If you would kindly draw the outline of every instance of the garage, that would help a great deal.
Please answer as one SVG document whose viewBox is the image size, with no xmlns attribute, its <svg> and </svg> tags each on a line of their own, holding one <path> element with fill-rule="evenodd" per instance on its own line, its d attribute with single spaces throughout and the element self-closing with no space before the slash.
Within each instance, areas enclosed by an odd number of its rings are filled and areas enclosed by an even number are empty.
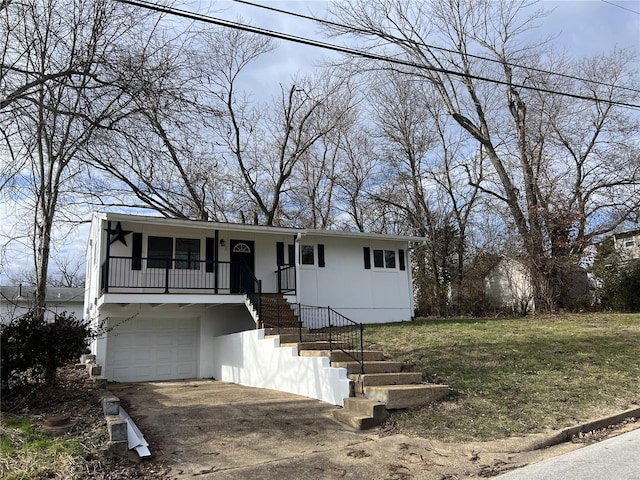
<svg viewBox="0 0 640 480">
<path fill-rule="evenodd" d="M 107 338 L 107 356 L 105 374 L 109 381 L 132 382 L 197 378 L 197 372 L 199 319 L 146 319 L 134 318 L 126 321 L 114 321 L 110 324 L 117 326 L 110 331 Z"/>
</svg>

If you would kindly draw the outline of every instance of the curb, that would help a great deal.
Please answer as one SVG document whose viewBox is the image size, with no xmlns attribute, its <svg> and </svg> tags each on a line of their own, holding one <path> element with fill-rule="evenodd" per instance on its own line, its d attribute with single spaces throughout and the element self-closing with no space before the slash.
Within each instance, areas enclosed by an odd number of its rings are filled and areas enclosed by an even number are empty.
<svg viewBox="0 0 640 480">
<path fill-rule="evenodd" d="M 532 451 L 556 445 L 570 440 L 576 435 L 580 433 L 585 433 L 620 423 L 624 420 L 630 418 L 640 418 L 640 406 L 620 413 L 580 424 L 572 427 L 566 428 L 561 431 L 541 440 L 536 441 L 521 451 Z"/>
</svg>

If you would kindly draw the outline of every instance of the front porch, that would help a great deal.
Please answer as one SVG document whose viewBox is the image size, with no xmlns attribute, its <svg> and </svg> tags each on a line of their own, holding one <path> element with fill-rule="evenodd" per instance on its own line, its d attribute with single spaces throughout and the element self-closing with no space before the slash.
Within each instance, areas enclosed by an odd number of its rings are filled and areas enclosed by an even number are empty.
<svg viewBox="0 0 640 480">
<path fill-rule="evenodd" d="M 155 258 L 110 256 L 101 265 L 101 280 L 100 291 L 102 295 L 109 294 L 180 294 L 180 299 L 186 295 L 225 295 L 240 296 L 263 292 L 263 279 L 258 279 L 247 263 L 243 261 L 202 260 L 178 258 L 161 259 Z M 271 293 L 280 293 L 290 295 L 296 295 L 296 270 L 294 266 L 279 266 L 268 280 L 268 284 L 276 286 L 276 291 Z"/>
</svg>

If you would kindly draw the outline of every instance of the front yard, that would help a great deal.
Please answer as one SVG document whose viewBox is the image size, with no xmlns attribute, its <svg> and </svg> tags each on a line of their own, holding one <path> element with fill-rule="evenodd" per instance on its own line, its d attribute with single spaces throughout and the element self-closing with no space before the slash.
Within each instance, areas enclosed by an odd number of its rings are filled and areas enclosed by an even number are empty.
<svg viewBox="0 0 640 480">
<path fill-rule="evenodd" d="M 412 322 L 367 326 L 365 330 L 365 344 L 384 348 L 385 355 L 405 362 L 411 370 L 423 372 L 424 380 L 448 384 L 454 392 L 449 400 L 424 408 L 401 412 L 392 418 L 400 432 L 449 441 L 486 440 L 567 427 L 585 421 L 639 406 L 640 400 L 640 314 L 577 314 L 568 315 L 489 319 L 451 319 L 443 320 L 421 319 Z"/>
</svg>

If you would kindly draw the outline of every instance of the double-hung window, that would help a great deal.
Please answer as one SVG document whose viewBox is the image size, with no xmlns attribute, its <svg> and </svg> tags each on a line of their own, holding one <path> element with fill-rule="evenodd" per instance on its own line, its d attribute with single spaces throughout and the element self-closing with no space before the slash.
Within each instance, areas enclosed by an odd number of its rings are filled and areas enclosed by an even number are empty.
<svg viewBox="0 0 640 480">
<path fill-rule="evenodd" d="M 148 268 L 173 268 L 172 262 L 175 258 L 175 269 L 181 269 L 200 270 L 200 239 L 175 238 L 175 252 L 174 249 L 174 239 L 170 237 L 149 236 L 147 253 L 148 259 L 147 264 Z"/>
<path fill-rule="evenodd" d="M 175 268 L 179 269 L 200 270 L 200 239 L 175 238 Z"/>
<path fill-rule="evenodd" d="M 148 268 L 172 268 L 173 242 L 173 238 L 169 237 L 148 236 L 148 241 L 147 258 L 148 256 L 147 265 Z"/>
<path fill-rule="evenodd" d="M 393 250 L 373 249 L 373 266 L 376 268 L 394 269 L 398 266 L 397 261 L 399 261 L 399 270 L 405 270 L 405 254 L 403 249 Z M 371 269 L 371 262 L 370 253 L 371 251 L 369 247 L 363 247 L 364 259 L 364 269 Z"/>
</svg>

